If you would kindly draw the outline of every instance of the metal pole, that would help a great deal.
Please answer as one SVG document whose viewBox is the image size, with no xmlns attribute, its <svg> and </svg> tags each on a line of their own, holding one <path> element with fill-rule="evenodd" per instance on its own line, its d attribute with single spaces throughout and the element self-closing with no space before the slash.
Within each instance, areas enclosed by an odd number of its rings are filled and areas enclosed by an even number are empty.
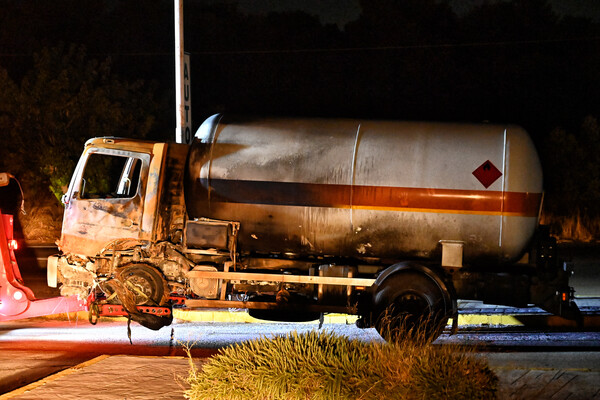
<svg viewBox="0 0 600 400">
<path fill-rule="evenodd" d="M 185 143 L 184 130 L 185 112 L 183 95 L 184 91 L 184 73 L 183 69 L 184 65 L 184 47 L 183 8 L 183 0 L 174 0 L 175 28 L 175 77 L 176 101 L 176 128 L 175 137 L 177 143 Z"/>
</svg>

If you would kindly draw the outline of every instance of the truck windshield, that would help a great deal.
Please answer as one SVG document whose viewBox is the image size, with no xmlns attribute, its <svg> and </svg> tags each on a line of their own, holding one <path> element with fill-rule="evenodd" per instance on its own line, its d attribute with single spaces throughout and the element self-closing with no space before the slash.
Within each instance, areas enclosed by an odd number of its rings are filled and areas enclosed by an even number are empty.
<svg viewBox="0 0 600 400">
<path fill-rule="evenodd" d="M 139 158 L 93 153 L 88 158 L 83 174 L 80 193 L 80 198 L 85 199 L 114 198 L 129 198 L 134 197 L 137 193 L 142 162 Z"/>
</svg>

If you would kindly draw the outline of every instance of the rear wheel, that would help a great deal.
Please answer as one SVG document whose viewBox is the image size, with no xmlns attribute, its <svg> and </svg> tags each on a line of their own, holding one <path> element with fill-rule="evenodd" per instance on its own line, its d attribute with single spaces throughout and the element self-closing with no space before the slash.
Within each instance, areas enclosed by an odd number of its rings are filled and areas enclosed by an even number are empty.
<svg viewBox="0 0 600 400">
<path fill-rule="evenodd" d="M 442 287 L 433 279 L 425 274 L 414 271 L 406 271 L 397 273 L 385 279 L 378 289 L 374 296 L 375 314 L 376 319 L 375 326 L 382 337 L 388 341 L 399 341 L 405 339 L 431 341 L 436 339 L 441 333 L 447 322 L 451 307 Z"/>
</svg>

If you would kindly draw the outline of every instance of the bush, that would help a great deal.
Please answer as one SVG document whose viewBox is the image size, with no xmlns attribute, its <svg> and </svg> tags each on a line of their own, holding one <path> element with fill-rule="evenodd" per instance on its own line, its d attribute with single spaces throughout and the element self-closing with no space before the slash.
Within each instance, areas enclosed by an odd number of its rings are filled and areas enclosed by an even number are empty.
<svg viewBox="0 0 600 400">
<path fill-rule="evenodd" d="M 20 226 L 16 227 L 15 234 L 20 237 L 21 235 L 30 244 L 53 244 L 60 238 L 61 230 L 61 224 L 63 208 L 52 199 L 45 204 L 40 201 L 25 202 L 27 214 L 20 214 L 16 215 Z"/>
<path fill-rule="evenodd" d="M 190 357 L 190 373 L 187 380 L 191 388 L 185 392 L 185 397 L 192 400 L 211 399 L 389 399 L 487 399 L 496 398 L 497 378 L 484 361 L 455 346 L 438 346 L 422 341 L 402 341 L 395 343 L 367 343 L 331 333 L 312 331 L 300 334 L 294 332 L 284 336 L 258 339 L 224 348 L 198 370 Z"/>
<path fill-rule="evenodd" d="M 113 72 L 110 58 L 100 61 L 86 57 L 86 47 L 60 44 L 55 47 L 47 47 L 34 54 L 32 69 L 24 74 L 20 83 L 12 80 L 7 71 L 0 68 L 0 131 L 4 140 L 0 150 L 0 170 L 13 173 L 22 183 L 26 198 L 45 197 L 52 193 L 59 205 L 61 196 L 65 192 L 86 140 L 91 137 L 114 136 L 145 138 L 155 129 L 156 116 L 163 112 L 163 106 L 157 97 L 155 84 L 149 84 L 140 80 L 132 82 L 123 80 Z"/>
<path fill-rule="evenodd" d="M 576 212 L 572 215 L 568 216 L 561 216 L 548 213 L 543 213 L 540 223 L 549 226 L 551 234 L 560 240 L 568 240 L 580 242 L 591 242 L 600 239 L 600 219 L 587 216 L 582 216 L 580 212 Z"/>
<path fill-rule="evenodd" d="M 542 157 L 544 162 L 546 195 L 544 201 L 543 223 L 550 225 L 552 234 L 561 239 L 568 239 L 580 241 L 590 241 L 600 238 L 600 174 L 600 160 L 597 155 L 600 151 L 600 123 L 597 117 L 589 115 L 584 119 L 578 131 L 572 131 L 559 128 L 553 130 L 545 142 L 542 153 Z"/>
</svg>

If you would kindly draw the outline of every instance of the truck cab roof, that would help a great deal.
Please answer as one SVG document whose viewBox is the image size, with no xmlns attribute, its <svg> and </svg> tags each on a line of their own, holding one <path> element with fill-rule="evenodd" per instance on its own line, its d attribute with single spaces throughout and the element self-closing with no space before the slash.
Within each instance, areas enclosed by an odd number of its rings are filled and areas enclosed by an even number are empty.
<svg viewBox="0 0 600 400">
<path fill-rule="evenodd" d="M 115 137 L 96 137 L 98 138 L 93 138 L 86 141 L 85 147 L 96 147 L 120 149 L 135 150 L 146 152 L 151 151 L 154 146 L 158 143 L 164 143 L 162 142 L 136 139 Z"/>
</svg>

